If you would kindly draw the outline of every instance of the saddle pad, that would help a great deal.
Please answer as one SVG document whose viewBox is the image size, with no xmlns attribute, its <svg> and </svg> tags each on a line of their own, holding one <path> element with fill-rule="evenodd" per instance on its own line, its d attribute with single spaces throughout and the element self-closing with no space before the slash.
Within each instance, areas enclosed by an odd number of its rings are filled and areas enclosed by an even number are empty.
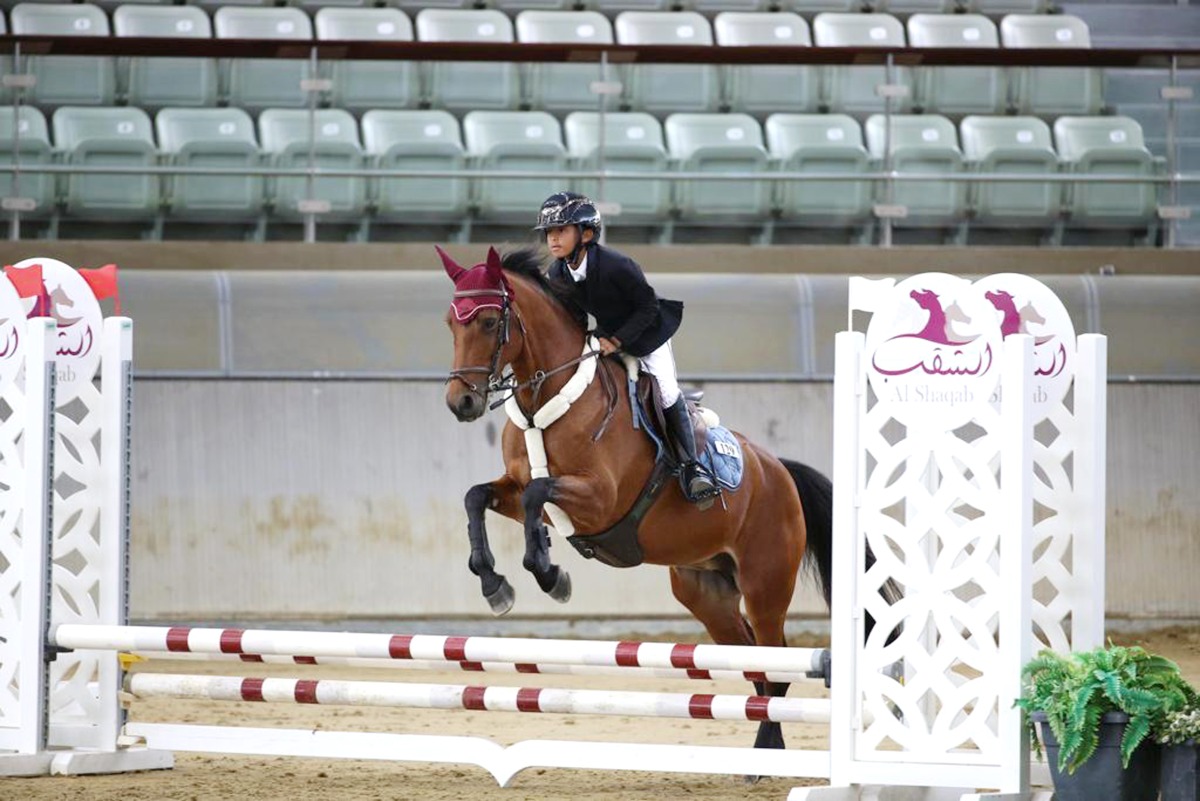
<svg viewBox="0 0 1200 801">
<path fill-rule="evenodd" d="M 735 436 L 726 427 L 716 426 L 708 429 L 706 447 L 699 457 L 700 463 L 712 473 L 723 488 L 730 490 L 738 489 L 742 480 L 744 467 L 742 448 Z"/>
</svg>

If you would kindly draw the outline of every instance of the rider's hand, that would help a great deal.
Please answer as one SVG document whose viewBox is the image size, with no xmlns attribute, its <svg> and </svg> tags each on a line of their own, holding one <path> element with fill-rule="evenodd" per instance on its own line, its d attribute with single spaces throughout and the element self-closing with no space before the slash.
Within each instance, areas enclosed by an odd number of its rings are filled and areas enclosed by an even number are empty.
<svg viewBox="0 0 1200 801">
<path fill-rule="evenodd" d="M 609 338 L 601 337 L 599 340 L 600 350 L 603 355 L 609 355 L 620 350 L 621 343 L 615 338 Z"/>
</svg>

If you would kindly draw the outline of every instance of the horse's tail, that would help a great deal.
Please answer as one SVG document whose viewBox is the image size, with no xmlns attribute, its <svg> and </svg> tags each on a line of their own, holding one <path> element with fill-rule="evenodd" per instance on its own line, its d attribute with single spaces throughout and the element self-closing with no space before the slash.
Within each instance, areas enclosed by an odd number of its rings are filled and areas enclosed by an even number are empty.
<svg viewBox="0 0 1200 801">
<path fill-rule="evenodd" d="M 810 466 L 789 459 L 780 459 L 795 483 L 801 502 L 807 530 L 807 543 L 803 560 L 804 567 L 817 581 L 827 606 L 831 606 L 832 570 L 832 484 L 829 478 Z"/>
<path fill-rule="evenodd" d="M 828 607 L 831 607 L 832 563 L 832 483 L 828 478 L 812 467 L 787 459 L 781 459 L 796 485 L 801 501 L 807 529 L 807 545 L 804 557 L 804 567 L 811 573 L 815 574 Z M 893 579 L 888 579 L 879 591 L 889 605 L 903 597 L 903 593 Z M 875 556 L 867 544 L 865 558 L 866 567 L 870 568 L 875 563 Z M 866 632 L 869 636 L 874 624 L 874 618 L 868 612 L 865 623 Z M 888 642 L 892 642 L 899 633 L 898 629 L 889 633 Z"/>
</svg>

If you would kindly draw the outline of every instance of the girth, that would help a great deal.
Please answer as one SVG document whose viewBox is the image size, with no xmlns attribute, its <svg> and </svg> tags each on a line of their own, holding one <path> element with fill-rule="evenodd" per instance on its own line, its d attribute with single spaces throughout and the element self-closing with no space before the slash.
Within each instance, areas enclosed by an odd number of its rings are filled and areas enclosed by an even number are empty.
<svg viewBox="0 0 1200 801">
<path fill-rule="evenodd" d="M 672 475 L 672 468 L 665 457 L 664 452 L 660 449 L 653 469 L 641 493 L 629 510 L 617 523 L 603 532 L 592 535 L 574 535 L 567 537 L 567 541 L 585 558 L 597 560 L 609 566 L 621 568 L 633 567 L 643 563 L 643 552 L 638 539 L 638 531 L 642 520 L 656 501 Z"/>
</svg>

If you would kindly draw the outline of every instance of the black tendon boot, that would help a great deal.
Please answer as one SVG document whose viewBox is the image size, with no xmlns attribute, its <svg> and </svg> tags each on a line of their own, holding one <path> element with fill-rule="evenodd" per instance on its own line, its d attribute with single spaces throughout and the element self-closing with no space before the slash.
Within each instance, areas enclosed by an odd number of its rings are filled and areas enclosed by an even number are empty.
<svg viewBox="0 0 1200 801">
<path fill-rule="evenodd" d="M 687 406 L 687 402 L 681 395 L 671 407 L 664 409 L 664 413 L 679 449 L 681 464 L 680 476 L 685 495 L 702 510 L 711 506 L 718 490 L 706 471 L 697 463 L 697 449 L 694 431 Z"/>
</svg>

